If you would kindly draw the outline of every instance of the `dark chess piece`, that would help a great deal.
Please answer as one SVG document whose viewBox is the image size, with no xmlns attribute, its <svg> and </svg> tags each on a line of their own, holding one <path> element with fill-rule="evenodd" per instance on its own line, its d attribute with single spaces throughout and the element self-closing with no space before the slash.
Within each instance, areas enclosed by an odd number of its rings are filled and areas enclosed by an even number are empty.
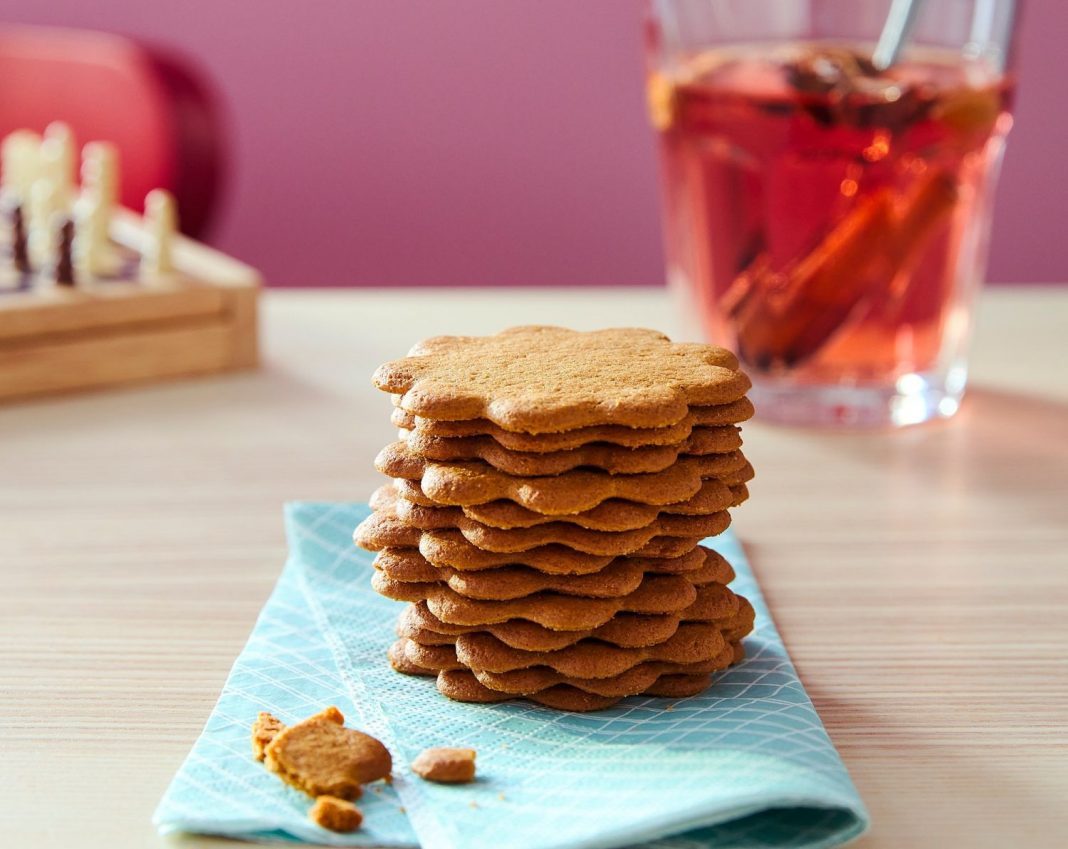
<svg viewBox="0 0 1068 849">
<path fill-rule="evenodd" d="M 15 198 L 5 197 L 2 203 L 2 211 L 4 223 L 9 230 L 11 249 L 11 260 L 14 267 L 19 273 L 26 273 L 30 271 L 27 238 L 22 203 Z"/>
<path fill-rule="evenodd" d="M 28 244 L 22 205 L 18 204 L 12 211 L 12 254 L 13 262 L 17 270 L 22 273 L 27 273 L 31 270 L 29 261 Z"/>
<path fill-rule="evenodd" d="M 69 286 L 74 286 L 75 284 L 72 256 L 74 233 L 74 221 L 68 216 L 61 219 L 61 223 L 58 229 L 57 250 L 55 263 L 53 269 L 53 278 L 56 285 Z"/>
</svg>

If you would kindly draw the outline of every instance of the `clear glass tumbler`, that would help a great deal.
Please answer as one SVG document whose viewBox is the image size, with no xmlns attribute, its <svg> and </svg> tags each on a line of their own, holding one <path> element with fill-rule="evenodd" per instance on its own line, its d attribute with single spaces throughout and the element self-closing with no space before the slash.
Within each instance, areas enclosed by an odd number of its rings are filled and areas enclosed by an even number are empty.
<svg viewBox="0 0 1068 849">
<path fill-rule="evenodd" d="M 911 424 L 955 414 L 964 393 L 974 298 L 985 270 L 994 188 L 1010 119 L 1014 82 L 1009 60 L 1015 9 L 1012 0 L 917 0 L 913 27 L 894 61 L 876 47 L 890 12 L 891 0 L 650 0 L 647 35 L 649 109 L 660 142 L 668 282 L 682 292 L 703 336 L 737 351 L 754 380 L 752 396 L 762 418 L 788 423 L 870 426 Z"/>
</svg>

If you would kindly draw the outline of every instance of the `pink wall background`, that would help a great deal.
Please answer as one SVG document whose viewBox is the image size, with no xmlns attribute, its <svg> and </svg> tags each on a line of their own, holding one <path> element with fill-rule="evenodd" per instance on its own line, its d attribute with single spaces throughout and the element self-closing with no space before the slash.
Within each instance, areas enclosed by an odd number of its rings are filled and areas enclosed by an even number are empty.
<svg viewBox="0 0 1068 849">
<path fill-rule="evenodd" d="M 85 27 L 121 32 L 178 49 L 199 64 L 218 86 L 231 130 L 231 173 L 211 241 L 260 267 L 275 285 L 658 284 L 663 278 L 653 145 L 644 110 L 640 52 L 641 0 L 187 0 L 137 0 L 0 0 L 0 21 Z M 1050 164 L 1064 146 L 1067 4 L 1032 0 L 1025 9 L 1020 47 L 1021 81 L 1016 123 L 1003 172 L 990 277 L 999 281 L 1068 281 L 1068 247 L 1061 221 L 1068 184 L 1068 167 Z"/>
</svg>

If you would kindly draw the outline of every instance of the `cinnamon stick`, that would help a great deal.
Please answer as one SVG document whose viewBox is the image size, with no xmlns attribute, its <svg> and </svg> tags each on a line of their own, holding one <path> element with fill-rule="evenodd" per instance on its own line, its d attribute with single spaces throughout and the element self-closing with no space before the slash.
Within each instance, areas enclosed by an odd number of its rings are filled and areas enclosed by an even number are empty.
<svg viewBox="0 0 1068 849">
<path fill-rule="evenodd" d="M 737 315 L 738 346 L 745 359 L 765 368 L 776 362 L 791 365 L 810 354 L 811 341 L 804 349 L 797 344 L 803 338 L 813 339 L 829 337 L 863 296 L 864 275 L 878 254 L 876 243 L 889 227 L 892 215 L 890 192 L 882 190 L 861 200 L 853 211 L 825 236 L 821 243 L 788 273 L 786 288 L 778 304 L 765 297 L 750 297 L 742 314 Z"/>
<path fill-rule="evenodd" d="M 761 274 L 760 279 L 745 281 L 745 295 L 736 305 L 735 317 L 739 349 L 745 359 L 763 368 L 773 364 L 794 365 L 816 354 L 866 298 L 887 295 L 895 278 L 907 280 L 907 268 L 922 254 L 922 248 L 938 223 L 952 210 L 957 198 L 956 180 L 948 171 L 933 172 L 896 206 L 887 188 L 868 196 L 824 238 L 820 244 L 787 273 L 786 287 L 767 276 L 771 273 L 757 261 L 753 264 Z"/>
</svg>

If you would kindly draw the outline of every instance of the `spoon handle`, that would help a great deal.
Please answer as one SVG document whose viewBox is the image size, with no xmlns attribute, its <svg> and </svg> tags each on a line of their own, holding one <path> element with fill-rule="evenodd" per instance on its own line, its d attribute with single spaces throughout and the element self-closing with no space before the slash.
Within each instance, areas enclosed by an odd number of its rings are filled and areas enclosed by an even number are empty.
<svg viewBox="0 0 1068 849">
<path fill-rule="evenodd" d="M 872 56 L 872 62 L 875 68 L 880 71 L 886 70 L 896 62 L 914 24 L 924 0 L 893 0 L 885 23 Z"/>
</svg>

